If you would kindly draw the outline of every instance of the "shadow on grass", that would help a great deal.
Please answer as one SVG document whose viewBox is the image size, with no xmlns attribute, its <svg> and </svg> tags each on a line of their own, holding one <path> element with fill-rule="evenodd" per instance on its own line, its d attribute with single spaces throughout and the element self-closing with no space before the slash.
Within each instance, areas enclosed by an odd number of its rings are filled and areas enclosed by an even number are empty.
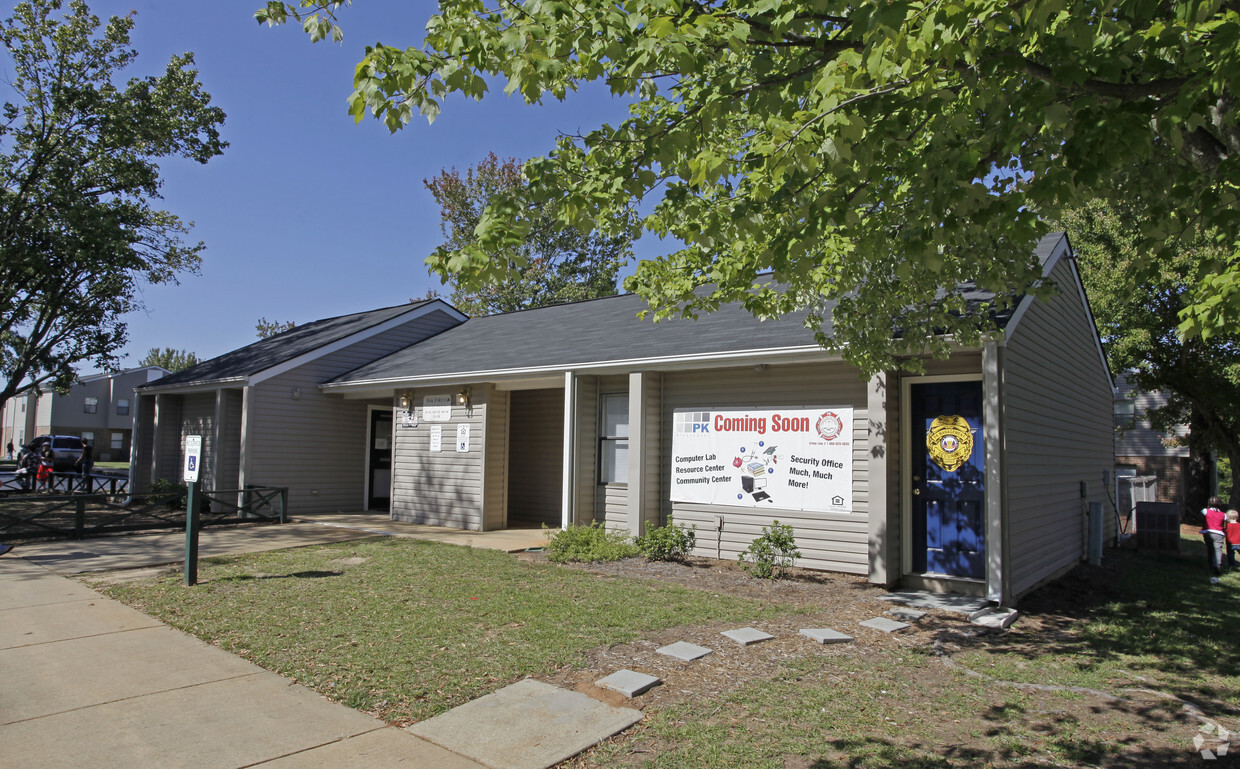
<svg viewBox="0 0 1240 769">
<path fill-rule="evenodd" d="M 1018 607 L 1027 618 L 1010 632 L 967 639 L 944 628 L 943 640 L 963 645 L 966 650 L 1023 658 L 1028 661 L 1052 660 L 1073 665 L 1083 672 L 1093 668 L 1116 677 L 1151 681 L 1151 687 L 1190 701 L 1214 715 L 1236 714 L 1237 691 L 1219 679 L 1240 677 L 1240 599 L 1234 574 L 1218 585 L 1209 584 L 1203 544 L 1185 538 L 1181 553 L 1109 550 L 1101 566 L 1082 565 L 1063 578 L 1041 588 L 1022 599 Z M 1160 712 L 1179 708 L 1170 701 Z"/>
<path fill-rule="evenodd" d="M 1018 741 L 1008 748 L 999 750 L 981 750 L 965 746 L 942 748 L 917 744 L 903 744 L 878 738 L 850 738 L 832 741 L 828 744 L 837 755 L 818 757 L 811 756 L 795 765 L 813 769 L 877 769 L 898 766 L 902 769 L 951 769 L 962 766 L 974 765 L 978 766 L 1000 764 L 1008 769 L 1046 769 L 1046 756 L 1025 756 Z M 1162 769 L 1166 767 L 1199 764 L 1197 753 L 1172 749 L 1145 750 L 1138 752 L 1125 751 L 1114 743 L 1091 740 L 1061 739 L 1054 741 L 1053 748 L 1059 760 L 1059 765 L 1072 766 L 1122 767 L 1136 769 Z M 1213 767 L 1235 766 L 1233 755 L 1205 765 Z"/>
<path fill-rule="evenodd" d="M 294 579 L 314 579 L 343 576 L 345 572 L 337 571 L 309 570 L 280 575 L 274 574 L 246 575 L 239 575 L 213 580 L 219 582 L 239 582 L 263 580 Z"/>
</svg>

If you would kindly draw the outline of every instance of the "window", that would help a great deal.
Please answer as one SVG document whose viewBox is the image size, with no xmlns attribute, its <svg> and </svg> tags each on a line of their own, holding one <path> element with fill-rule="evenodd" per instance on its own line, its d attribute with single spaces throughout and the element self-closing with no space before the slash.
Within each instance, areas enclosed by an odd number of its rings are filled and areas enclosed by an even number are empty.
<svg viewBox="0 0 1240 769">
<path fill-rule="evenodd" d="M 627 394 L 608 394 L 601 396 L 600 455 L 600 471 L 599 482 L 604 484 L 613 483 L 626 483 L 628 476 L 628 460 L 629 414 Z"/>
<path fill-rule="evenodd" d="M 124 446 L 124 433 L 120 432 L 112 432 L 110 436 L 110 448 L 114 450 L 123 450 Z"/>
<path fill-rule="evenodd" d="M 98 412 L 98 398 L 89 396 L 85 398 L 84 409 L 84 413 L 93 414 Z"/>
<path fill-rule="evenodd" d="M 129 399 L 119 399 L 116 404 L 116 414 L 122 416 L 129 415 L 130 403 Z"/>
<path fill-rule="evenodd" d="M 94 435 L 93 431 L 83 431 L 81 434 L 81 439 L 93 444 L 94 442 Z M 80 441 L 78 442 L 73 442 L 71 448 L 80 448 Z M 59 440 L 57 444 L 59 448 Z M 69 449 L 69 446 L 64 447 Z"/>
<path fill-rule="evenodd" d="M 1114 401 L 1113 411 L 1114 413 L 1114 427 L 1117 429 L 1122 429 L 1126 430 L 1131 429 L 1135 426 L 1135 404 L 1132 400 L 1124 399 Z"/>
</svg>

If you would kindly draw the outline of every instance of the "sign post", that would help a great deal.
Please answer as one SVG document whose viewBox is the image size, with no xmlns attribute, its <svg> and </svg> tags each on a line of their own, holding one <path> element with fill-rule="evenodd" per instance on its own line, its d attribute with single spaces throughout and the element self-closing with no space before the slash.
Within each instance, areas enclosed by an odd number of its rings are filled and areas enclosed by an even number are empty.
<svg viewBox="0 0 1240 769">
<path fill-rule="evenodd" d="M 191 587 L 197 583 L 198 540 L 199 528 L 199 471 L 202 459 L 202 436 L 189 434 L 186 438 L 185 449 L 185 461 L 183 477 L 188 489 L 186 504 L 186 536 L 184 574 L 184 584 Z"/>
</svg>

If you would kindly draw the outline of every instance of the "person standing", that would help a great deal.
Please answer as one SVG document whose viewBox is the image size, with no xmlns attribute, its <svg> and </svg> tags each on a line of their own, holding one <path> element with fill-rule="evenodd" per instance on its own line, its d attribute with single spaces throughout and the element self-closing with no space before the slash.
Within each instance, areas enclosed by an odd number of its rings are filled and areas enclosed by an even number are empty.
<svg viewBox="0 0 1240 769">
<path fill-rule="evenodd" d="M 15 449 L 12 440 L 9 440 L 6 446 L 7 458 L 11 461 L 14 457 L 14 453 Z"/>
<path fill-rule="evenodd" d="M 50 493 L 52 489 L 53 478 L 54 474 L 55 455 L 50 443 L 44 443 L 40 456 L 40 463 L 37 476 L 37 481 L 42 483 L 44 489 Z"/>
<path fill-rule="evenodd" d="M 27 450 L 20 454 L 18 462 L 18 473 L 23 491 L 28 491 L 37 490 L 37 476 L 40 465 L 40 459 L 37 453 L 33 451 Z"/>
<path fill-rule="evenodd" d="M 1207 507 L 1201 512 L 1204 518 L 1204 525 L 1201 531 L 1207 551 L 1207 556 L 1212 575 L 1209 581 L 1213 584 L 1217 584 L 1221 575 L 1226 549 L 1225 529 L 1226 525 L 1226 514 L 1221 507 L 1221 500 L 1217 497 L 1211 497 L 1208 501 Z"/>
<path fill-rule="evenodd" d="M 80 455 L 76 462 L 78 466 L 84 489 L 88 494 L 91 491 L 90 484 L 90 478 L 93 468 L 93 452 L 92 447 L 84 436 L 81 440 L 82 447 Z"/>
<path fill-rule="evenodd" d="M 1228 567 L 1234 569 L 1237 565 L 1237 553 L 1240 553 L 1240 512 L 1234 509 L 1227 512 L 1227 521 L 1225 533 L 1228 552 Z"/>
</svg>

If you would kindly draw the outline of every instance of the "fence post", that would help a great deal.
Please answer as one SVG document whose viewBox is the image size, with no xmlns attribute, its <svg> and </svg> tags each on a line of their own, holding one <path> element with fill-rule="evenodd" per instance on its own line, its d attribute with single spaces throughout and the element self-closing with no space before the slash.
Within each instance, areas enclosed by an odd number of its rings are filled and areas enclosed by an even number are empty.
<svg viewBox="0 0 1240 769">
<path fill-rule="evenodd" d="M 184 582 L 185 586 L 194 586 L 197 581 L 199 526 L 199 499 L 199 481 L 189 481 L 186 503 L 186 542 L 185 549 Z"/>
<path fill-rule="evenodd" d="M 282 487 L 280 491 L 280 498 L 279 521 L 282 524 L 286 522 L 287 501 L 288 495 L 288 487 Z"/>
<path fill-rule="evenodd" d="M 80 495 L 74 498 L 75 506 L 74 533 L 73 538 L 79 540 L 84 537 L 86 499 Z"/>
</svg>

